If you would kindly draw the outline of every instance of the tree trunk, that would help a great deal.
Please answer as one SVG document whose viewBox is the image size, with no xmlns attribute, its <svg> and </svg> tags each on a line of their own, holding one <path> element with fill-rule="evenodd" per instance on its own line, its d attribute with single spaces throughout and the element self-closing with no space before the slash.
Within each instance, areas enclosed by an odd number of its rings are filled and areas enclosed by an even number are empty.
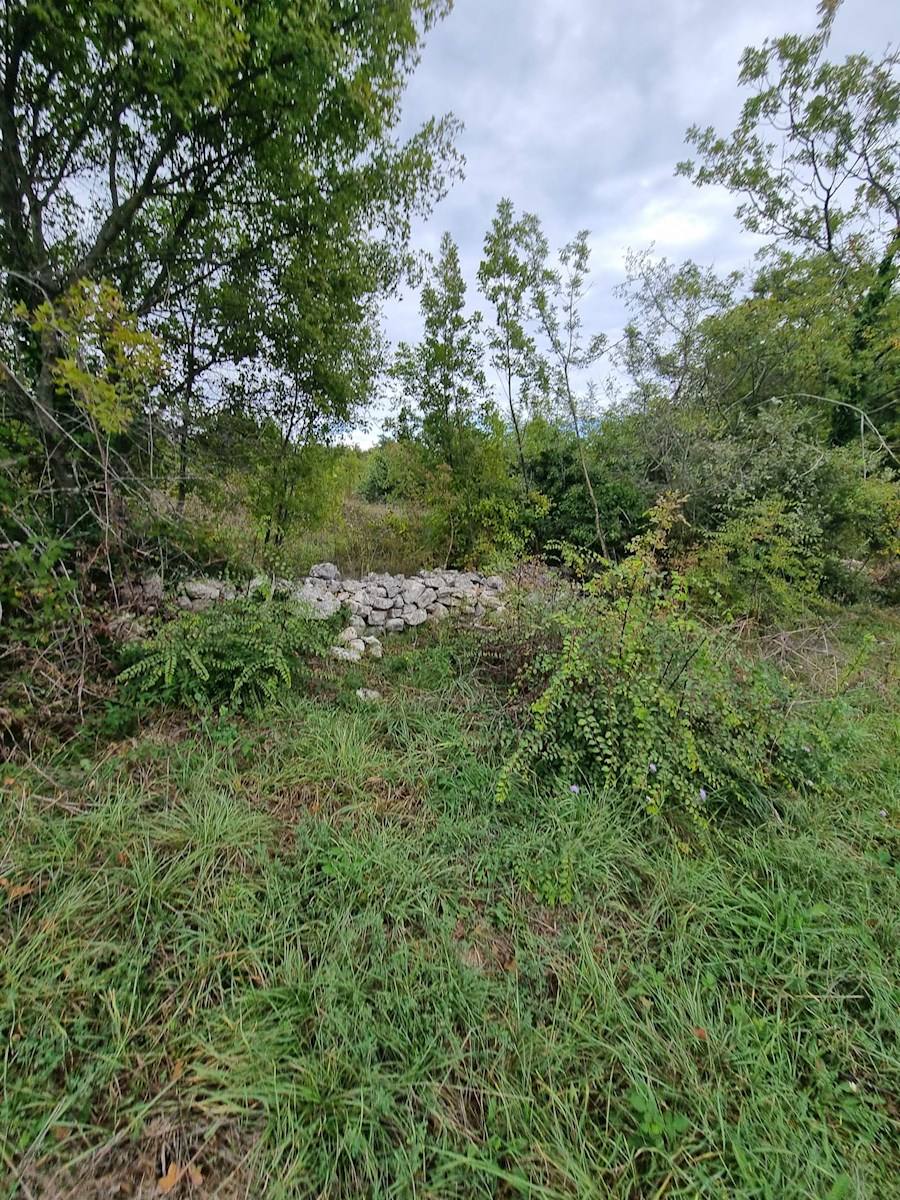
<svg viewBox="0 0 900 1200">
<path fill-rule="evenodd" d="M 606 540 L 603 530 L 597 500 L 590 477 L 583 445 L 575 400 L 572 392 L 567 370 L 565 376 L 565 383 L 568 406 L 573 422 L 581 467 L 587 490 L 592 504 L 596 534 L 603 557 L 609 558 Z"/>
</svg>

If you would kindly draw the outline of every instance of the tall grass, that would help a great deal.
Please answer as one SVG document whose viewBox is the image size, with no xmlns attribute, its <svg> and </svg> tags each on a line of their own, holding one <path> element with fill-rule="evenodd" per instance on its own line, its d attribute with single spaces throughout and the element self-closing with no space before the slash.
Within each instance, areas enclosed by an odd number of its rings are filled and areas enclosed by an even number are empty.
<svg viewBox="0 0 900 1200">
<path fill-rule="evenodd" d="M 39 773 L 11 772 L 3 787 L 3 869 L 0 1127 L 7 1196 L 151 1195 L 173 1165 L 180 1195 L 300 1197 L 578 1197 L 780 1199 L 897 1196 L 900 1173 L 900 808 L 900 704 L 885 686 L 900 645 L 896 627 L 878 627 L 881 651 L 840 701 L 841 749 L 831 785 L 781 797 L 772 821 L 720 827 L 708 849 L 680 847 L 621 794 L 518 791 L 502 810 L 492 802 L 500 760 L 498 699 L 477 682 L 461 645 L 448 640 L 393 651 L 364 678 L 385 700 L 368 706 L 355 701 L 359 667 L 325 699 L 291 696 L 278 714 L 231 728 L 162 724 L 112 748 L 80 746 Z"/>
</svg>

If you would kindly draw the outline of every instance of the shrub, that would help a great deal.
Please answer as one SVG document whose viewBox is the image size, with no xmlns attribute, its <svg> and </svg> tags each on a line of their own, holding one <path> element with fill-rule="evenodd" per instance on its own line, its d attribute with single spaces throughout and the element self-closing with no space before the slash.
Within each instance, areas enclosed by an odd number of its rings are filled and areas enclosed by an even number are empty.
<svg viewBox="0 0 900 1200">
<path fill-rule="evenodd" d="M 821 590 L 826 563 L 822 550 L 822 532 L 816 520 L 788 508 L 781 497 L 775 496 L 750 504 L 744 511 L 728 520 L 698 551 L 690 572 L 691 587 L 695 596 L 716 611 L 757 620 L 789 619 L 802 613 Z"/>
<path fill-rule="evenodd" d="M 800 745 L 801 735 L 787 718 L 789 695 L 787 683 L 759 664 L 751 664 L 738 653 L 730 632 L 707 626 L 689 611 L 686 580 L 662 571 L 668 534 L 678 510 L 667 500 L 655 514 L 655 526 L 634 544 L 632 557 L 585 587 L 581 602 L 572 609 L 554 612 L 550 619 L 562 632 L 562 647 L 540 653 L 518 686 L 538 690 L 525 712 L 525 727 L 518 745 L 502 772 L 497 799 L 506 799 L 513 777 L 526 772 L 542 777 L 561 777 L 573 787 L 626 788 L 650 814 L 688 815 L 695 824 L 706 824 L 711 813 L 729 806 L 750 804 L 772 787 L 808 777 L 815 758 Z"/>
<path fill-rule="evenodd" d="M 262 589 L 249 596 L 196 613 L 187 613 L 161 626 L 155 636 L 130 651 L 134 659 L 118 677 L 125 698 L 137 708 L 160 704 L 206 709 L 225 704 L 236 708 L 276 699 L 281 691 L 291 687 L 306 657 L 326 647 L 331 626 L 300 611 L 286 598 L 267 595 Z"/>
<path fill-rule="evenodd" d="M 0 623 L 7 634 L 13 633 L 18 640 L 37 646 L 46 645 L 55 636 L 60 625 L 68 625 L 72 619 L 75 600 L 75 586 L 65 566 L 65 556 L 70 547 L 59 539 L 41 539 L 35 534 L 20 544 L 10 543 L 0 532 Z"/>
</svg>

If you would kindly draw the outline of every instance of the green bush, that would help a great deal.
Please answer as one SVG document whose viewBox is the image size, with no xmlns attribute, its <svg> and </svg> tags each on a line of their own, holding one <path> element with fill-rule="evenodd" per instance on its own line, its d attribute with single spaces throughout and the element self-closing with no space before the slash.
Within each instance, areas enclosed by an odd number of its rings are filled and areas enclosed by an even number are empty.
<svg viewBox="0 0 900 1200">
<path fill-rule="evenodd" d="M 788 719 L 789 690 L 785 680 L 740 655 L 729 630 L 707 626 L 690 612 L 686 580 L 661 569 L 675 507 L 663 505 L 654 529 L 633 544 L 633 556 L 588 585 L 575 608 L 555 612 L 549 619 L 562 633 L 562 647 L 539 654 L 518 685 L 535 696 L 526 707 L 522 737 L 502 772 L 497 798 L 505 800 L 514 777 L 526 773 L 546 778 L 561 778 L 574 788 L 624 789 L 650 814 L 686 815 L 702 826 L 715 811 L 753 804 L 772 788 L 800 783 L 813 773 L 819 744 Z"/>
<path fill-rule="evenodd" d="M 290 688 L 303 667 L 304 658 L 327 647 L 331 626 L 301 612 L 286 598 L 268 595 L 261 589 L 253 594 L 197 613 L 186 613 L 160 627 L 153 637 L 129 650 L 132 660 L 118 677 L 124 699 L 138 709 L 156 705 L 171 705 L 206 710 L 222 704 L 238 708 L 276 700 L 281 692 Z"/>
<path fill-rule="evenodd" d="M 731 518 L 697 550 L 690 571 L 691 588 L 695 597 L 718 614 L 768 621 L 798 617 L 821 590 L 827 561 L 822 549 L 822 530 L 815 518 L 790 510 L 780 496 L 774 496 L 750 504 L 745 510 Z"/>
<path fill-rule="evenodd" d="M 45 646 L 55 638 L 60 628 L 74 621 L 76 598 L 75 585 L 65 565 L 66 556 L 72 547 L 60 539 L 32 536 L 20 544 L 10 543 L 0 533 L 0 622 L 7 635 L 13 634 L 17 640 L 37 647 Z"/>
</svg>

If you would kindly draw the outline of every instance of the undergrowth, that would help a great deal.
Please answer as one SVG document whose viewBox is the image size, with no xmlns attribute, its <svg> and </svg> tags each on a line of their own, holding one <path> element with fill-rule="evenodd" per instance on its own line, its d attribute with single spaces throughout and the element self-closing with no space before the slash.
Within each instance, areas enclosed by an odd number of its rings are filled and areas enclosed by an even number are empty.
<svg viewBox="0 0 900 1200">
<path fill-rule="evenodd" d="M 896 622 L 868 623 L 879 647 L 841 690 L 828 787 L 781 791 L 776 818 L 716 826 L 704 850 L 679 847 L 618 788 L 514 785 L 502 809 L 493 800 L 502 762 L 499 695 L 478 682 L 466 643 L 443 633 L 391 651 L 364 679 L 385 698 L 367 705 L 354 697 L 360 674 L 335 674 L 319 700 L 294 691 L 264 719 L 163 717 L 119 744 L 81 743 L 3 779 L 2 958 L 0 1141 L 9 1197 L 152 1196 L 166 1179 L 185 1197 L 607 1196 L 623 1200 L 788 1200 L 894 1196 L 899 1171 L 900 841 Z M 831 672 L 806 680 L 806 699 L 830 712 Z M 836 631 L 831 650 L 853 667 L 860 630 Z"/>
</svg>

